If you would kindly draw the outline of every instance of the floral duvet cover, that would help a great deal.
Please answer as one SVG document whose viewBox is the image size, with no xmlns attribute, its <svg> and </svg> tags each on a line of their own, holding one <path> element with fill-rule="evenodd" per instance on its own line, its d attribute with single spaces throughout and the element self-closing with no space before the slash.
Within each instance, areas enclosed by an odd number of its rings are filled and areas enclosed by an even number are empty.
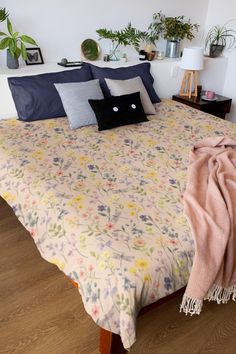
<svg viewBox="0 0 236 354">
<path fill-rule="evenodd" d="M 182 210 L 181 196 L 185 189 L 188 158 L 191 147 L 196 140 L 209 136 L 224 135 L 236 137 L 236 125 L 198 111 L 176 102 L 167 100 L 159 104 L 157 114 L 149 122 L 121 127 L 108 131 L 98 132 L 96 126 L 85 127 L 75 130 L 70 129 L 66 118 L 55 119 L 26 123 L 11 119 L 0 122 L 0 195 L 10 204 L 18 218 L 30 233 L 43 258 L 56 265 L 69 277 L 79 284 L 79 290 L 86 310 L 98 325 L 120 335 L 125 348 L 129 348 L 135 341 L 135 328 L 136 316 L 141 308 L 173 292 L 186 285 L 191 268 L 194 252 L 194 242 Z"/>
</svg>

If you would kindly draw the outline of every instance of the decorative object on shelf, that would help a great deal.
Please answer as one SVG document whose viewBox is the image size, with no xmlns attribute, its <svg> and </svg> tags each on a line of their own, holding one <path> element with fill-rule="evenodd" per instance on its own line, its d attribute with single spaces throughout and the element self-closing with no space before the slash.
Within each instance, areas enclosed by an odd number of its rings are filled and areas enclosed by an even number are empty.
<svg viewBox="0 0 236 354">
<path fill-rule="evenodd" d="M 19 68 L 19 64 L 18 60 L 21 55 L 24 60 L 28 59 L 27 58 L 27 53 L 26 49 L 25 44 L 26 43 L 34 45 L 37 45 L 34 39 L 26 35 L 19 35 L 19 32 L 14 32 L 10 21 L 8 17 L 7 20 L 7 27 L 9 34 L 2 32 L 0 32 L 0 37 L 4 37 L 0 40 L 0 50 L 8 49 L 7 50 L 7 64 L 8 68 L 13 69 Z"/>
<path fill-rule="evenodd" d="M 209 56 L 213 58 L 221 56 L 224 49 L 233 49 L 236 45 L 236 32 L 234 29 L 226 27 L 228 26 L 228 25 L 232 20 L 222 26 L 218 25 L 213 26 L 208 32 L 205 41 L 205 50 L 207 50 L 209 54 Z"/>
<path fill-rule="evenodd" d="M 139 53 L 139 60 L 143 61 L 147 59 L 147 52 L 146 54 L 145 50 L 140 50 Z"/>
<path fill-rule="evenodd" d="M 81 51 L 85 59 L 93 61 L 97 59 L 99 59 L 98 58 L 100 54 L 100 49 L 99 45 L 95 40 L 91 39 L 86 39 L 82 42 L 81 47 Z"/>
<path fill-rule="evenodd" d="M 157 58 L 159 60 L 163 60 L 165 57 L 165 52 L 163 51 L 157 51 L 156 59 Z"/>
<path fill-rule="evenodd" d="M 5 21 L 9 15 L 9 14 L 5 8 L 0 8 L 0 23 Z"/>
<path fill-rule="evenodd" d="M 202 89 L 202 85 L 197 85 L 197 97 L 200 98 L 201 97 Z"/>
<path fill-rule="evenodd" d="M 155 57 L 156 53 L 156 51 L 150 51 L 152 52 L 147 52 L 147 59 L 148 61 L 152 61 Z"/>
<path fill-rule="evenodd" d="M 147 37 L 147 32 L 141 31 L 132 26 L 131 22 L 129 22 L 127 26 L 123 29 L 119 30 L 110 30 L 103 28 L 98 29 L 96 32 L 97 32 L 99 36 L 99 40 L 102 39 L 110 39 L 112 42 L 112 48 L 110 54 L 109 53 L 110 60 L 114 61 L 119 60 L 119 58 L 117 54 L 117 50 L 120 45 L 124 45 L 125 46 L 129 45 L 133 47 L 134 47 L 135 50 L 139 52 L 140 43 L 141 41 L 146 39 Z"/>
<path fill-rule="evenodd" d="M 65 58 L 62 58 L 60 62 L 56 63 L 59 65 L 65 67 L 79 67 L 83 65 L 83 62 L 81 61 L 69 61 Z"/>
<path fill-rule="evenodd" d="M 203 48 L 197 47 L 190 47 L 188 48 L 184 48 L 183 53 L 183 55 L 180 63 L 180 67 L 185 70 L 185 71 L 180 91 L 180 96 L 187 96 L 191 99 L 191 96 L 197 96 L 198 75 L 198 71 L 203 69 Z M 192 89 L 193 87 L 193 91 L 192 93 Z"/>
<path fill-rule="evenodd" d="M 25 61 L 26 65 L 31 65 L 44 64 L 44 63 L 40 48 L 38 47 L 34 47 L 32 48 L 26 48 L 27 56 L 26 60 Z"/>
<path fill-rule="evenodd" d="M 171 17 L 167 17 L 161 12 L 153 14 L 153 22 L 149 26 L 149 37 L 157 40 L 161 36 L 167 40 L 166 55 L 168 57 L 175 58 L 180 56 L 180 41 L 186 38 L 190 40 L 194 39 L 194 32 L 198 31 L 199 25 L 197 24 L 191 24 L 190 19 L 186 20 L 184 16 Z"/>
</svg>

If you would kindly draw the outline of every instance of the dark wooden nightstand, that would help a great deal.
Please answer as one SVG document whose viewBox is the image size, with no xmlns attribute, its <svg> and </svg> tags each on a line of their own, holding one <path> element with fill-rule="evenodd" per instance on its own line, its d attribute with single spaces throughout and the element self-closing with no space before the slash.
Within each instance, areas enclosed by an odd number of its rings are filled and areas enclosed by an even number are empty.
<svg viewBox="0 0 236 354">
<path fill-rule="evenodd" d="M 224 119 L 226 114 L 230 112 L 231 105 L 232 99 L 216 94 L 217 100 L 213 101 L 206 101 L 201 99 L 201 97 L 193 97 L 189 98 L 185 96 L 175 95 L 172 96 L 172 99 L 179 102 L 183 103 L 189 106 L 197 109 Z M 204 92 L 201 94 L 204 95 Z"/>
</svg>

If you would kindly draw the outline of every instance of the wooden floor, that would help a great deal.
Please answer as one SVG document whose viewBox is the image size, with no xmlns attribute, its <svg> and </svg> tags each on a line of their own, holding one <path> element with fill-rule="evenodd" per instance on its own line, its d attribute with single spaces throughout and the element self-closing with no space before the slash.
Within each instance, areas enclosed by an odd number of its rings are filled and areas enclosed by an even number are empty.
<svg viewBox="0 0 236 354">
<path fill-rule="evenodd" d="M 0 198 L 0 354 L 16 354 L 98 354 L 99 330 L 84 310 L 78 291 L 72 286 L 58 269 L 41 258 L 31 238 L 15 217 L 8 206 Z M 231 302 L 227 305 L 218 305 L 211 303 L 206 303 L 203 312 L 200 316 L 190 317 L 179 314 L 178 309 L 181 299 L 177 298 L 138 319 L 137 332 L 137 341 L 130 352 L 132 354 L 181 354 L 208 353 L 236 354 L 236 303 Z"/>
</svg>

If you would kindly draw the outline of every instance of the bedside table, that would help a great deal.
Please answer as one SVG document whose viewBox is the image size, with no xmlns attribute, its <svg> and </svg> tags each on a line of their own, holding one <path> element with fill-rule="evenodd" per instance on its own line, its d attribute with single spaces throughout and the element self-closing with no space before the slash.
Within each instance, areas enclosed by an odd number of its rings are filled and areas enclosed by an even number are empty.
<svg viewBox="0 0 236 354">
<path fill-rule="evenodd" d="M 201 97 L 193 97 L 189 98 L 185 96 L 175 95 L 172 96 L 172 99 L 204 112 L 214 115 L 223 119 L 225 118 L 226 113 L 229 113 L 230 111 L 232 99 L 216 94 L 217 100 L 213 101 L 206 101 L 201 99 Z M 203 96 L 204 92 L 202 92 Z"/>
</svg>

